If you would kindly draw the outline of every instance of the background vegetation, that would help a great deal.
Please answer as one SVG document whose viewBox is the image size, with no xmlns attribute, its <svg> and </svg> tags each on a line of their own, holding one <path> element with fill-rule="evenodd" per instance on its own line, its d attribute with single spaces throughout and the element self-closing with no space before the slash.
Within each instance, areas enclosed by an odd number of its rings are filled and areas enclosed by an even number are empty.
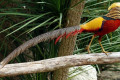
<svg viewBox="0 0 120 80">
<path fill-rule="evenodd" d="M 69 4 L 71 0 L 10 0 L 4 1 L 6 0 L 1 0 L 0 3 L 0 38 L 0 60 L 2 60 L 4 58 L 13 50 L 18 46 L 24 42 L 36 36 L 41 34 L 55 29 L 62 28 L 65 18 L 67 10 L 70 9 Z M 58 56 L 57 55 L 59 44 L 58 42 L 55 46 L 54 41 L 54 40 L 55 39 L 40 43 L 37 45 L 27 50 L 22 54 L 18 56 L 18 57 L 11 61 L 13 64 L 13 62 L 17 63 L 20 62 L 24 62 L 36 60 L 40 60 L 49 58 L 54 57 Z M 107 9 L 110 4 L 114 2 L 118 2 L 120 0 L 86 0 L 86 3 L 83 14 L 81 18 L 82 19 L 81 23 L 83 23 L 87 22 L 96 17 L 101 16 L 102 16 L 108 12 Z M 106 50 L 111 52 L 115 52 L 115 51 L 119 52 L 120 48 L 120 28 L 116 31 L 107 35 L 103 37 L 102 42 L 103 45 Z M 85 48 L 88 44 L 91 38 L 92 34 L 90 33 L 83 33 L 79 35 L 78 36 L 78 40 L 77 38 L 74 54 L 87 54 L 87 52 Z M 0 78 L 0 80 L 17 80 L 15 79 L 22 80 L 48 80 L 48 78 L 51 78 L 52 71 L 47 73 L 38 73 L 34 74 L 17 76 L 13 77 L 8 77 Z M 96 53 L 101 52 L 101 48 L 98 44 L 97 37 L 93 42 L 91 48 L 90 48 L 92 53 L 94 52 Z M 79 1 L 78 5 L 80 3 Z M 76 3 L 75 7 L 77 5 Z"/>
</svg>

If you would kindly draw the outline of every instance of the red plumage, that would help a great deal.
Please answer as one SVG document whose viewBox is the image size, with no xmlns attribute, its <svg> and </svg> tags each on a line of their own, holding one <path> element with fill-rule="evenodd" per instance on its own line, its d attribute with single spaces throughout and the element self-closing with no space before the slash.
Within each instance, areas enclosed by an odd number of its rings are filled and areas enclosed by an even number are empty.
<svg viewBox="0 0 120 80">
<path fill-rule="evenodd" d="M 82 32 L 91 32 L 95 34 L 95 36 L 99 36 L 99 40 L 101 40 L 102 36 L 104 36 L 104 35 L 114 31 L 120 26 L 120 20 L 116 19 L 118 20 L 106 20 L 103 24 L 101 28 L 102 29 L 93 30 L 95 31 L 87 30 L 82 29 Z"/>
<path fill-rule="evenodd" d="M 120 20 L 106 20 L 103 25 L 103 28 L 99 31 L 95 31 L 94 34 L 95 32 L 95 36 L 99 36 L 99 40 L 101 40 L 102 36 L 104 36 L 104 35 L 114 31 L 120 26 Z"/>
</svg>

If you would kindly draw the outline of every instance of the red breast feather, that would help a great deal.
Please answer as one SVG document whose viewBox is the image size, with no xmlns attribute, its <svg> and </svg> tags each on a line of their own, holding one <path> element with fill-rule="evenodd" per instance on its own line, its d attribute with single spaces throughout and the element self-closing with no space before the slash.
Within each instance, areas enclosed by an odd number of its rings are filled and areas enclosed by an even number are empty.
<svg viewBox="0 0 120 80">
<path fill-rule="evenodd" d="M 95 31 L 94 33 L 98 36 L 102 36 L 111 32 L 115 31 L 120 25 L 120 20 L 106 20 L 103 25 L 101 30 Z"/>
</svg>

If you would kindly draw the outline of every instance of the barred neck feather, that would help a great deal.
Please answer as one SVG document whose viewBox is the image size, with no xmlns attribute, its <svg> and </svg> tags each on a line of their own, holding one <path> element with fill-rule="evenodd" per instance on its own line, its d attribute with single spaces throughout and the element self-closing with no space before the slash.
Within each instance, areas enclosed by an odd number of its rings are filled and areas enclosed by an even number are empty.
<svg viewBox="0 0 120 80">
<path fill-rule="evenodd" d="M 108 13 L 104 16 L 109 17 L 115 19 L 120 19 L 120 7 L 114 7 L 116 8 L 112 8 L 109 12 L 110 13 Z"/>
</svg>

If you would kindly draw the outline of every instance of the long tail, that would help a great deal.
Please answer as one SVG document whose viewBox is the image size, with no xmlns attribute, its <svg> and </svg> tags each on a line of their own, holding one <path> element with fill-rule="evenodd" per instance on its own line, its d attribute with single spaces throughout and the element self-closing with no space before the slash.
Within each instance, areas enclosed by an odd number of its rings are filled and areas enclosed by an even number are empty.
<svg viewBox="0 0 120 80">
<path fill-rule="evenodd" d="M 60 38 L 64 37 L 65 35 L 67 39 L 69 36 L 73 36 L 79 33 L 79 34 L 83 32 L 84 30 L 82 27 L 80 30 L 76 30 L 71 32 L 67 34 L 66 33 L 62 35 L 61 35 L 58 37 L 57 38 L 55 42 L 55 45 L 60 39 Z"/>
<path fill-rule="evenodd" d="M 13 51 L 4 59 L 0 62 L 0 69 L 3 67 L 10 61 L 24 51 L 29 48 L 36 45 L 37 44 L 44 41 L 55 38 L 62 34 L 62 36 L 65 32 L 67 34 L 70 32 L 75 30 L 79 30 L 80 28 L 80 27 L 78 24 L 77 26 L 69 27 L 65 28 L 52 31 L 42 34 L 27 41 L 18 47 Z"/>
</svg>

